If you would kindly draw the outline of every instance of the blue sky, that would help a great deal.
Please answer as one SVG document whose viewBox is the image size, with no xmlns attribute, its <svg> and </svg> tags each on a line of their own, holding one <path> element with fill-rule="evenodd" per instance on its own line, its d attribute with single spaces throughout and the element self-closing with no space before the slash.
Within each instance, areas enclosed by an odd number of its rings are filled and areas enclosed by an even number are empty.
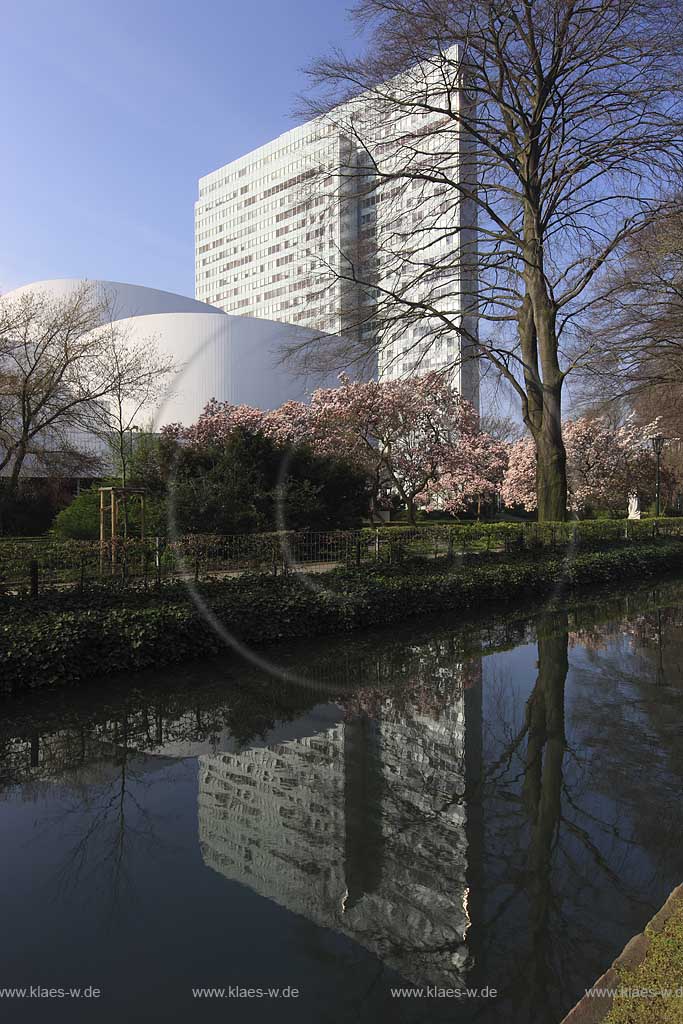
<svg viewBox="0 0 683 1024">
<path fill-rule="evenodd" d="M 306 87 L 301 68 L 332 44 L 355 44 L 343 0 L 210 0 L 201 4 L 180 0 L 124 0 L 115 4 L 98 0 L 5 0 L 2 19 L 3 55 L 0 68 L 4 146 L 0 169 L 0 292 L 34 280 L 75 276 L 132 282 L 193 295 L 193 209 L 198 177 L 292 127 L 296 95 Z"/>
</svg>

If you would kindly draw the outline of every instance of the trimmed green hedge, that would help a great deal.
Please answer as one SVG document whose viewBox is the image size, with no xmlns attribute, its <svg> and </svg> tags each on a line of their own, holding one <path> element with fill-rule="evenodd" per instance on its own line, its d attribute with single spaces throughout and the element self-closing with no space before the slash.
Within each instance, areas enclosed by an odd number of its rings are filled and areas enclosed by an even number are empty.
<svg viewBox="0 0 683 1024">
<path fill-rule="evenodd" d="M 653 576 L 666 571 L 683 571 L 683 540 L 662 540 L 649 544 L 533 559 L 477 560 L 455 568 L 436 570 L 433 565 L 404 568 L 399 565 L 333 571 L 314 585 L 296 576 L 282 577 L 253 576 L 199 585 L 198 589 L 219 621 L 242 642 L 261 645 L 388 624 L 421 615 L 462 610 L 491 602 L 521 600 L 564 589 Z M 72 594 L 68 608 L 46 598 L 38 603 L 18 598 L 3 605 L 0 629 L 0 687 L 7 692 L 25 688 L 67 684 L 116 672 L 139 670 L 217 653 L 225 646 L 180 585 L 153 591 L 122 595 L 113 604 L 105 593 L 101 606 Z"/>
</svg>

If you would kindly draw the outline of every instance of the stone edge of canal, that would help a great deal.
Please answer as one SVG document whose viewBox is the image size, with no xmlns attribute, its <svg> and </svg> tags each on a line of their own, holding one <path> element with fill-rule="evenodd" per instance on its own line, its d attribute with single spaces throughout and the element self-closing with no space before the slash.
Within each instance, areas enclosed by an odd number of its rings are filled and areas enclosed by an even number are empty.
<svg viewBox="0 0 683 1024">
<path fill-rule="evenodd" d="M 595 990 L 614 989 L 620 986 L 619 970 L 631 971 L 645 960 L 650 944 L 650 938 L 644 933 L 648 931 L 658 934 L 662 932 L 667 922 L 675 911 L 677 902 L 683 901 L 683 884 L 679 884 L 670 894 L 663 906 L 651 919 L 642 931 L 630 939 L 621 953 L 606 972 L 596 980 L 591 988 Z M 583 997 L 563 1019 L 559 1024 L 600 1024 L 611 1010 L 613 1002 L 612 996 L 605 994 L 590 994 L 588 990 Z"/>
</svg>

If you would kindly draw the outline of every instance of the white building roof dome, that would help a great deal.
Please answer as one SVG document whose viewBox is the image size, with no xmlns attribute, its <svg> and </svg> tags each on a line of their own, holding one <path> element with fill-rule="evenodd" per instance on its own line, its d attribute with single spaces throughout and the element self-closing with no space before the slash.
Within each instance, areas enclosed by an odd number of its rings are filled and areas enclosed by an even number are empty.
<svg viewBox="0 0 683 1024">
<path fill-rule="evenodd" d="M 270 410 L 290 400 L 306 401 L 317 386 L 337 386 L 337 378 L 304 374 L 283 362 L 284 348 L 322 336 L 321 332 L 283 322 L 229 314 L 204 302 L 166 291 L 127 283 L 72 278 L 37 281 L 9 292 L 0 301 L 15 299 L 28 292 L 48 293 L 57 301 L 66 299 L 85 284 L 93 288 L 97 299 L 107 302 L 106 321 L 120 323 L 128 338 L 139 341 L 154 339 L 159 351 L 172 357 L 178 370 L 165 398 L 150 414 L 156 426 L 173 422 L 188 424 L 194 421 L 211 398 Z"/>
<path fill-rule="evenodd" d="M 113 319 L 123 319 L 128 317 L 167 313 L 204 313 L 225 316 L 224 312 L 219 308 L 185 296 L 163 290 L 134 284 L 112 281 L 71 278 L 59 278 L 35 282 L 18 288 L 5 294 L 5 298 L 12 299 L 18 297 L 23 293 L 32 292 L 50 293 L 57 300 L 65 298 L 86 284 L 93 288 L 98 299 L 111 302 Z"/>
</svg>

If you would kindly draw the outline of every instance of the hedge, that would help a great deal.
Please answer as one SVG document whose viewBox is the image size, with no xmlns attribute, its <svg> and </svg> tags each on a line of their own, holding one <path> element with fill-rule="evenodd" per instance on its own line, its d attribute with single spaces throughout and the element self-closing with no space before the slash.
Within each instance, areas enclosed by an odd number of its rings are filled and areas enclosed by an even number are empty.
<svg viewBox="0 0 683 1024">
<path fill-rule="evenodd" d="M 314 562 L 352 564 L 358 562 L 391 561 L 417 554 L 436 557 L 445 553 L 539 551 L 598 547 L 610 544 L 647 543 L 656 537 L 683 536 L 683 517 L 654 517 L 641 520 L 607 519 L 555 523 L 509 522 L 425 525 L 419 527 L 393 526 L 321 533 L 307 531 L 216 536 L 199 534 L 175 538 L 116 539 L 113 567 L 109 561 L 109 549 L 102 551 L 97 541 L 58 541 L 53 538 L 0 538 L 0 590 L 28 589 L 32 562 L 39 575 L 40 587 L 69 584 L 83 588 L 97 586 L 108 577 L 135 584 L 139 580 L 155 581 L 187 575 L 200 579 L 232 571 L 281 572 L 283 560 L 303 564 Z"/>
<path fill-rule="evenodd" d="M 532 559 L 480 560 L 453 568 L 383 566 L 330 572 L 314 586 L 297 576 L 280 577 L 256 576 L 199 585 L 198 590 L 220 622 L 243 643 L 263 645 L 378 626 L 432 613 L 460 611 L 492 602 L 517 601 L 555 591 L 683 570 L 683 541 L 670 539 L 637 546 Z M 77 605 L 74 594 L 71 607 L 50 608 L 49 599 L 37 606 L 24 599 L 4 607 L 0 632 L 0 686 L 6 693 L 25 688 L 70 684 L 116 672 L 129 672 L 218 653 L 226 647 L 180 585 L 156 593 L 139 591 L 132 603 Z"/>
</svg>

